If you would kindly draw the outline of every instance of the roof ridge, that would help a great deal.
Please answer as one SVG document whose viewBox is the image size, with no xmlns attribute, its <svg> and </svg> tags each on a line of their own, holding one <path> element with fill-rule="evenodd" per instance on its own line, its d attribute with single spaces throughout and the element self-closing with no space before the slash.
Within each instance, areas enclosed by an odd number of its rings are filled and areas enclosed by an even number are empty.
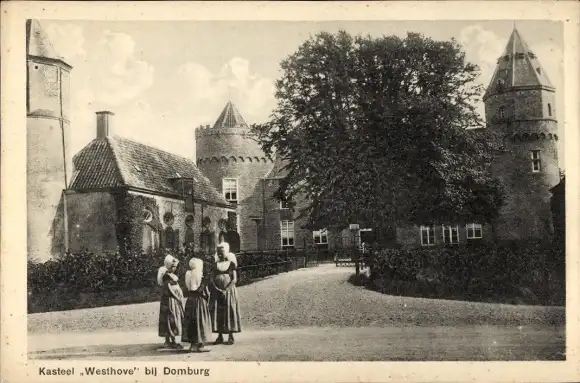
<svg viewBox="0 0 580 383">
<path fill-rule="evenodd" d="M 194 160 L 190 158 L 177 154 L 171 152 L 167 150 L 154 146 L 147 144 L 145 144 L 136 140 L 121 136 L 117 135 L 114 135 L 107 138 L 110 138 L 128 141 L 134 144 L 135 144 L 160 152 L 165 153 L 178 158 L 192 162 L 194 164 L 196 164 Z"/>
<path fill-rule="evenodd" d="M 115 137 L 107 137 L 105 138 L 106 140 L 107 146 L 111 152 L 111 153 L 113 157 L 113 161 L 121 179 L 122 184 L 126 186 L 127 184 L 126 180 L 126 176 L 124 175 L 120 165 L 118 155 L 117 155 L 115 146 L 113 144 L 111 139 Z"/>
</svg>

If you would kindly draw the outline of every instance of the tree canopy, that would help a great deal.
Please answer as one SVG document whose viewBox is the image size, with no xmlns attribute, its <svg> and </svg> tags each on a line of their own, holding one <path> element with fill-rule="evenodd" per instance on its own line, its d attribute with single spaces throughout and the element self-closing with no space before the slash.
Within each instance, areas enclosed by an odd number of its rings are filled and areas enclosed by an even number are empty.
<svg viewBox="0 0 580 383">
<path fill-rule="evenodd" d="M 287 178 L 281 183 L 277 196 L 286 198 L 301 195 L 309 202 L 300 214 L 309 216 L 310 226 L 317 227 L 354 222 L 372 224 L 385 220 L 397 224 L 458 223 L 468 221 L 486 222 L 495 218 L 502 201 L 502 192 L 499 182 L 491 177 L 490 166 L 497 141 L 486 128 L 476 131 L 465 129 L 483 127 L 483 122 L 474 105 L 483 90 L 473 83 L 480 69 L 465 60 L 465 55 L 455 41 L 436 41 L 411 32 L 404 38 L 389 36 L 377 38 L 350 35 L 342 31 L 336 34 L 320 33 L 304 42 L 297 51 L 281 63 L 283 74 L 276 84 L 277 105 L 268 123 L 253 125 L 264 150 L 284 161 Z"/>
</svg>

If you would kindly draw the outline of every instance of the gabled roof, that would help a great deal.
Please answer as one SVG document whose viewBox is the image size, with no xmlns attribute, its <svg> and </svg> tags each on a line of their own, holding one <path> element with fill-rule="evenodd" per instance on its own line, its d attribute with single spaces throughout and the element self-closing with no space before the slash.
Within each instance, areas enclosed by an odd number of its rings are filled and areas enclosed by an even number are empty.
<svg viewBox="0 0 580 383">
<path fill-rule="evenodd" d="M 112 136 L 105 139 L 95 139 L 73 157 L 74 172 L 69 189 L 87 191 L 93 189 L 99 189 L 127 187 L 157 194 L 180 196 L 180 192 L 173 187 L 172 179 L 181 178 L 193 178 L 195 199 L 218 205 L 231 206 L 196 166 L 193 160 L 180 156 L 118 136 Z"/>
<path fill-rule="evenodd" d="M 490 83 L 485 94 L 484 99 L 493 94 L 498 93 L 510 88 L 519 87 L 533 87 L 540 86 L 553 88 L 553 86 L 534 52 L 532 52 L 521 36 L 518 30 L 514 28 L 504 51 L 498 61 Z"/>
<path fill-rule="evenodd" d="M 550 190 L 553 194 L 558 193 L 564 193 L 565 189 L 565 177 L 562 177 L 559 183 L 551 188 Z"/>
<path fill-rule="evenodd" d="M 213 128 L 243 128 L 248 129 L 248 126 L 239 112 L 235 106 L 230 100 L 228 102 L 222 111 L 217 120 L 213 126 Z"/>
<path fill-rule="evenodd" d="M 27 55 L 35 56 L 53 59 L 62 61 L 62 58 L 55 50 L 47 35 L 42 28 L 40 24 L 37 20 L 26 20 L 26 41 Z"/>
</svg>

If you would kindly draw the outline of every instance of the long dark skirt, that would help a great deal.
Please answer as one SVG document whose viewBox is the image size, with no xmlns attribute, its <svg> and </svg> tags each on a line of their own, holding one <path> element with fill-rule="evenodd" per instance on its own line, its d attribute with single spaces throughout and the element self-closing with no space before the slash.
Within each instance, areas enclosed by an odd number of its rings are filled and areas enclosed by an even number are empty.
<svg viewBox="0 0 580 383">
<path fill-rule="evenodd" d="M 160 305 L 159 322 L 158 335 L 161 337 L 175 337 L 181 335 L 182 331 L 182 325 L 184 314 L 181 302 L 172 297 L 163 296 L 161 300 Z"/>
<path fill-rule="evenodd" d="M 212 326 L 213 333 L 236 333 L 241 332 L 242 328 L 241 323 L 241 319 L 236 287 L 233 287 L 226 291 L 225 295 L 216 293 L 212 294 L 211 310 Z"/>
<path fill-rule="evenodd" d="M 211 319 L 207 300 L 200 295 L 192 295 L 186 300 L 182 341 L 194 344 L 203 343 L 207 342 L 212 331 L 211 324 Z"/>
</svg>

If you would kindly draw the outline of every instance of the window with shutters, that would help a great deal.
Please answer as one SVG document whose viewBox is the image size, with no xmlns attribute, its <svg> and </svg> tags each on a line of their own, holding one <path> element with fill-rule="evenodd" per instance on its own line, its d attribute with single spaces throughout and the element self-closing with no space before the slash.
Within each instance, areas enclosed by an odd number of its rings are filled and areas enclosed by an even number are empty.
<svg viewBox="0 0 580 383">
<path fill-rule="evenodd" d="M 458 234 L 458 226 L 447 226 L 443 225 L 442 227 L 442 231 L 443 241 L 445 244 L 457 244 L 459 243 Z"/>
<path fill-rule="evenodd" d="M 280 222 L 281 238 L 281 244 L 282 248 L 294 248 L 294 223 L 295 222 L 291 221 L 284 220 Z"/>
<path fill-rule="evenodd" d="M 228 202 L 237 203 L 238 201 L 238 180 L 234 178 L 224 178 L 222 184 L 222 188 L 224 197 Z"/>
<path fill-rule="evenodd" d="M 435 244 L 435 231 L 433 226 L 421 226 L 420 229 L 421 241 L 421 245 L 424 246 L 431 246 Z"/>
</svg>

